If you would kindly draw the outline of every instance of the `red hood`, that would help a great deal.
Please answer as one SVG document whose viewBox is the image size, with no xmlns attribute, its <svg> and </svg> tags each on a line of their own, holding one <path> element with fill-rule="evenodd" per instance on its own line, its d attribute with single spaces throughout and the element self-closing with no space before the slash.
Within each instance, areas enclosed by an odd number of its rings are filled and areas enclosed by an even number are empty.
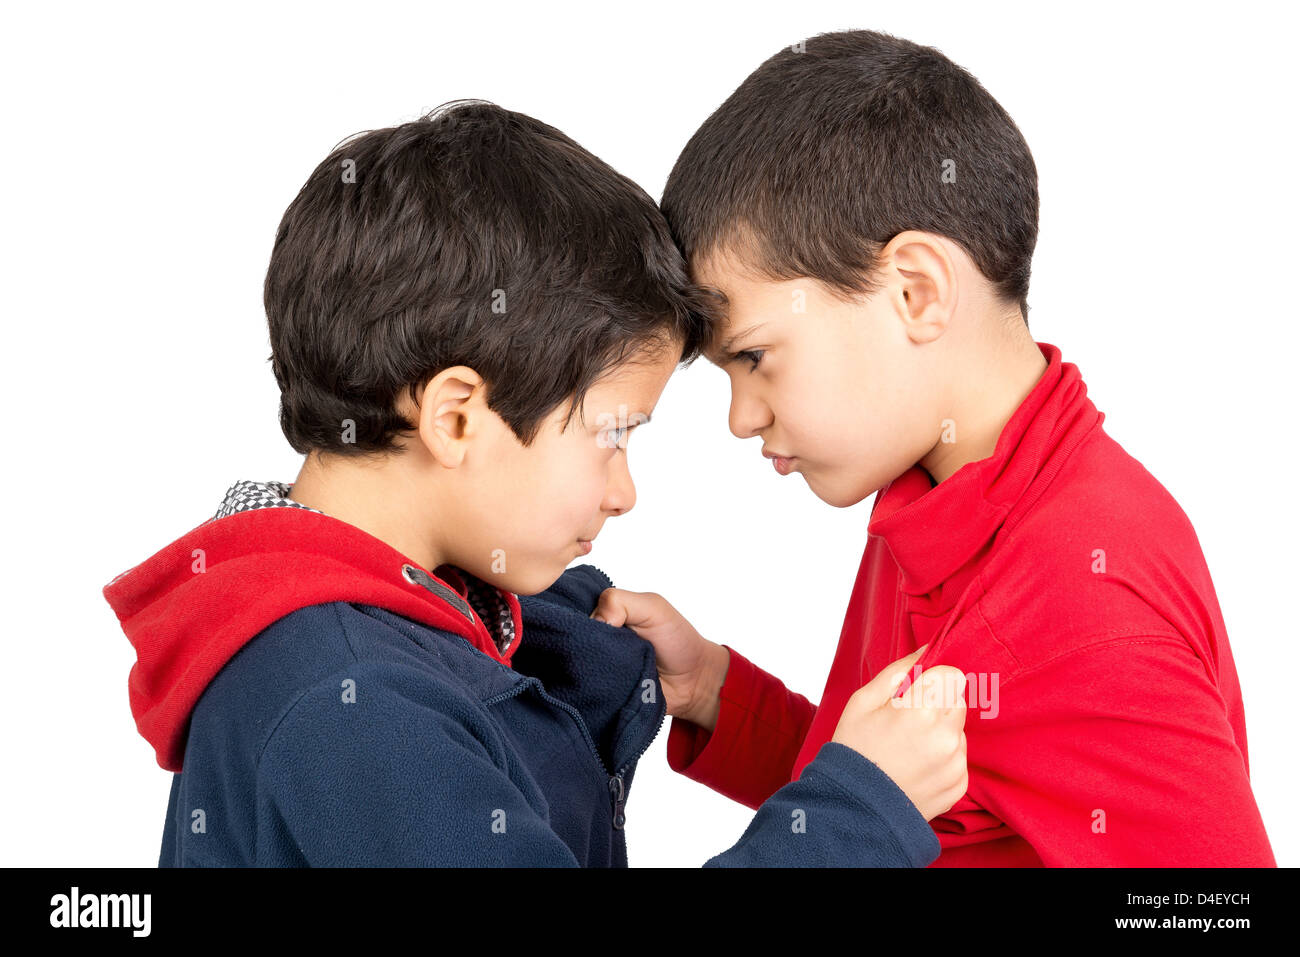
<svg viewBox="0 0 1300 957">
<path fill-rule="evenodd" d="M 264 628 L 299 608 L 340 600 L 383 608 L 423 624 L 458 635 L 507 666 L 523 632 L 518 597 L 503 591 L 514 617 L 516 642 L 502 655 L 482 622 L 464 599 L 466 586 L 447 565 L 440 579 L 383 542 L 348 523 L 302 508 L 261 508 L 209 520 L 106 585 L 103 592 L 138 654 L 128 678 L 130 706 L 140 734 L 155 748 L 160 767 L 180 771 L 191 713 L 206 687 L 233 655 Z M 427 587 L 405 577 L 405 565 L 414 579 L 429 575 Z M 429 589 L 449 588 L 445 599 Z"/>
</svg>

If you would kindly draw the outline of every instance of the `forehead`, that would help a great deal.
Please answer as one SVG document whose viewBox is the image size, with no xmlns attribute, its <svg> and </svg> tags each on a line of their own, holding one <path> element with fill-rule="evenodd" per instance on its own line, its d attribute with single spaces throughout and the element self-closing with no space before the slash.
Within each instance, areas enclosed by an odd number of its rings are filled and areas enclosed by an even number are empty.
<svg viewBox="0 0 1300 957">
<path fill-rule="evenodd" d="M 744 263 L 733 253 L 725 249 L 691 261 L 691 278 L 694 283 L 712 292 L 714 324 L 711 340 L 704 354 L 711 361 L 718 365 L 726 358 L 731 346 L 758 323 L 780 318 L 780 305 L 788 300 L 790 287 L 800 285 L 795 281 L 776 281 L 762 276 Z"/>
<path fill-rule="evenodd" d="M 584 417 L 587 422 L 595 422 L 595 414 L 603 412 L 617 413 L 620 406 L 627 406 L 627 413 L 636 412 L 649 413 L 678 364 L 681 351 L 681 343 L 671 343 L 656 351 L 644 349 L 637 352 L 626 361 L 609 370 L 587 390 L 583 404 L 587 411 Z"/>
</svg>

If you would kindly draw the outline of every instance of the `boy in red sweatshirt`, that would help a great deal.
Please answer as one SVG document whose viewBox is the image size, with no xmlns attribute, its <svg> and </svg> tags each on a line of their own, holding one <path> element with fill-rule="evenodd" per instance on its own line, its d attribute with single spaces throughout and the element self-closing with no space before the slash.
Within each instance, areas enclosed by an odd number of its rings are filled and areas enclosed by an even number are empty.
<svg viewBox="0 0 1300 957">
<path fill-rule="evenodd" d="M 800 473 L 820 499 L 843 508 L 876 493 L 863 556 L 830 675 L 818 707 L 728 646 L 706 641 L 658 594 L 605 591 L 594 616 L 633 628 L 654 643 L 671 715 L 668 761 L 676 770 L 752 807 L 799 775 L 833 728 L 849 694 L 897 657 L 930 643 L 918 666 L 951 665 L 967 675 L 969 788 L 955 806 L 930 822 L 943 848 L 935 866 L 1272 866 L 1276 863 L 1250 786 L 1242 697 L 1225 626 L 1196 533 L 1171 494 L 1107 433 L 1076 366 L 1029 334 L 1027 292 L 1038 217 L 1037 169 L 1013 120 L 972 76 L 935 50 L 880 33 L 856 31 L 820 35 L 770 58 L 696 131 L 671 173 L 661 204 L 697 281 L 715 293 L 720 321 L 707 353 L 731 378 L 730 430 L 740 438 L 759 437 L 779 474 Z"/>
</svg>

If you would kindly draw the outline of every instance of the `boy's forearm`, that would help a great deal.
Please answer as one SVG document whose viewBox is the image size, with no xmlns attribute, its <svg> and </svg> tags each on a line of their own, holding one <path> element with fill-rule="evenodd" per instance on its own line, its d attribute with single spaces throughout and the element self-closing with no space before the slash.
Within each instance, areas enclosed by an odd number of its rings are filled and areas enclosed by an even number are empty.
<svg viewBox="0 0 1300 957">
<path fill-rule="evenodd" d="M 710 859 L 705 867 L 926 867 L 942 853 L 939 839 L 922 815 L 895 783 L 868 759 L 847 746 L 828 741 L 798 780 L 787 784 L 766 799 L 740 839 L 732 848 Z"/>
<path fill-rule="evenodd" d="M 730 651 L 724 646 L 709 642 L 708 663 L 697 687 L 698 696 L 696 702 L 689 713 L 679 716 L 712 733 L 716 726 L 721 702 L 720 692 L 725 682 L 730 662 Z"/>
<path fill-rule="evenodd" d="M 727 682 L 720 695 L 714 727 L 711 731 L 678 715 L 671 723 L 666 757 L 673 770 L 755 810 L 791 778 L 792 769 L 817 708 L 800 694 L 790 691 L 779 679 L 760 669 L 733 648 L 728 650 L 728 664 L 725 675 L 715 680 Z"/>
</svg>

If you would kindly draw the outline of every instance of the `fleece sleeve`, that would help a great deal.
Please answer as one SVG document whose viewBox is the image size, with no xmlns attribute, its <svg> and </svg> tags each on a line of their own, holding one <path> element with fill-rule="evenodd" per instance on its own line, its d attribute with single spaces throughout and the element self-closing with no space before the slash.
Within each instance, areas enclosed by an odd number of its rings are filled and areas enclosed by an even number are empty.
<svg viewBox="0 0 1300 957">
<path fill-rule="evenodd" d="M 1026 839 L 1047 866 L 1207 867 L 1276 865 L 1249 782 L 1246 764 L 1226 715 L 1224 703 L 1200 658 L 1181 637 L 1136 636 L 1113 639 L 1074 651 L 1026 673 L 1013 675 L 999 691 L 996 715 L 987 719 L 972 709 L 966 722 L 973 797 Z"/>
<path fill-rule="evenodd" d="M 549 825 L 540 794 L 525 795 L 506 772 L 506 751 L 476 735 L 452 711 L 429 703 L 428 687 L 403 669 L 360 666 L 354 674 L 327 679 L 300 698 L 278 724 L 264 745 L 258 767 L 259 828 L 275 836 L 266 846 L 299 848 L 302 860 L 261 861 L 259 865 L 474 867 L 517 866 L 578 866 L 577 859 Z M 349 701 L 345 678 L 354 680 L 354 700 Z"/>
<path fill-rule="evenodd" d="M 794 782 L 787 783 L 765 801 L 736 845 L 708 861 L 705 867 L 924 867 L 936 860 L 941 849 L 937 836 L 915 805 L 879 767 L 853 749 L 836 742 L 827 742 Z"/>
<path fill-rule="evenodd" d="M 667 758 L 671 769 L 705 785 L 731 799 L 755 809 L 790 781 L 793 767 L 817 707 L 727 645 L 731 659 L 723 686 L 717 723 L 712 733 L 690 722 L 672 718 L 667 745 Z"/>
</svg>

